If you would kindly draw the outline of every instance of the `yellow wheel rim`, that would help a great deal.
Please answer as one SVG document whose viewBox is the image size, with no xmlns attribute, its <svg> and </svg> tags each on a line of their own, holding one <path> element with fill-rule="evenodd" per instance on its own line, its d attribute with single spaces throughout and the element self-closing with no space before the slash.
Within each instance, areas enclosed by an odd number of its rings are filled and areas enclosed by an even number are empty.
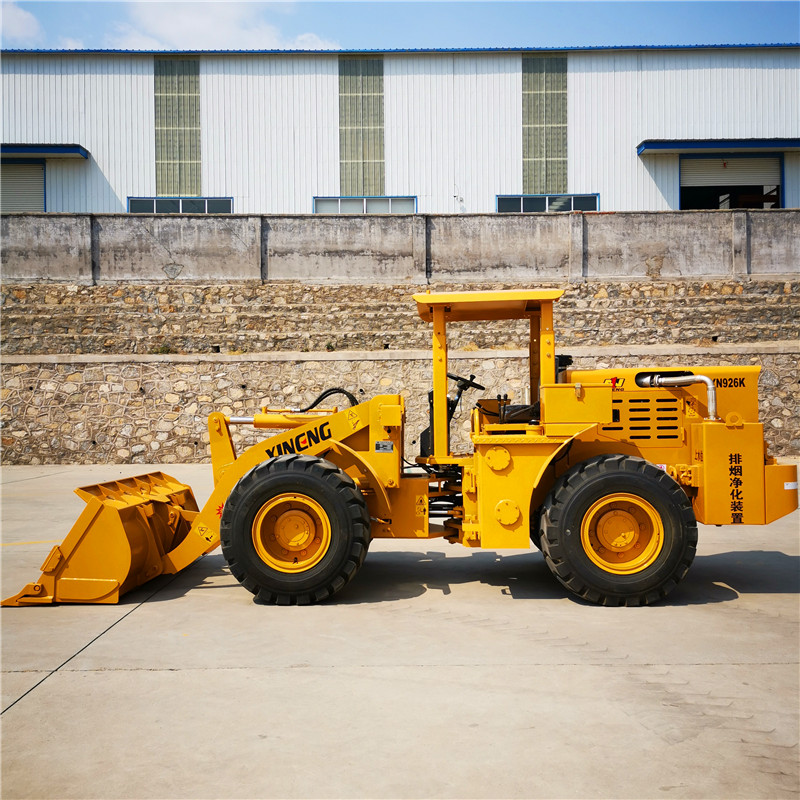
<svg viewBox="0 0 800 800">
<path fill-rule="evenodd" d="M 275 570 L 286 573 L 298 573 L 308 570 L 321 561 L 329 549 L 331 541 L 331 525 L 328 516 L 320 504 L 308 496 L 285 493 L 276 496 L 263 505 L 254 519 L 252 527 L 252 539 L 256 552 L 263 562 Z"/>
<path fill-rule="evenodd" d="M 641 497 L 626 493 L 617 493 L 605 497 L 595 502 L 586 513 L 581 524 L 581 540 L 584 550 L 592 562 L 606 572 L 622 575 L 640 572 L 653 564 L 661 553 L 664 543 L 664 530 L 660 516 L 654 507 Z"/>
</svg>

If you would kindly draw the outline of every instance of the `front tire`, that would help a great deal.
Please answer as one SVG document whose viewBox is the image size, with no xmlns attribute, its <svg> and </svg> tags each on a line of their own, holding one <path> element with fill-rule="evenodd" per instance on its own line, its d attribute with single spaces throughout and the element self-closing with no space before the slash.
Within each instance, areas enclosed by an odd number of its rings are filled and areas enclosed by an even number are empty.
<svg viewBox="0 0 800 800">
<path fill-rule="evenodd" d="M 314 603 L 327 599 L 340 590 L 353 578 L 363 562 L 369 545 L 370 520 L 364 499 L 352 479 L 337 467 L 324 459 L 298 455 L 286 455 L 263 462 L 244 475 L 231 492 L 224 506 L 220 527 L 222 551 L 234 577 L 263 603 L 285 605 Z"/>
<path fill-rule="evenodd" d="M 602 605 L 646 605 L 663 599 L 685 576 L 694 558 L 697 542 L 697 526 L 690 501 L 679 485 L 663 471 L 641 458 L 618 455 L 603 455 L 579 464 L 563 475 L 550 492 L 542 510 L 540 530 L 542 550 L 550 570 L 565 587 L 583 599 Z"/>
</svg>

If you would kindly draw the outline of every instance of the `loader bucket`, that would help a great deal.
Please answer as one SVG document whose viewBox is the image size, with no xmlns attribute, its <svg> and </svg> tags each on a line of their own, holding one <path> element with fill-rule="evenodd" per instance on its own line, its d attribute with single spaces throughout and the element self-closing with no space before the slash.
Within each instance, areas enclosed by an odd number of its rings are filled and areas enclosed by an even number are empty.
<svg viewBox="0 0 800 800">
<path fill-rule="evenodd" d="M 74 491 L 88 503 L 61 545 L 53 548 L 42 566 L 42 575 L 36 583 L 29 583 L 17 594 L 2 601 L 3 606 L 36 605 L 54 603 L 116 603 L 124 593 L 165 572 L 175 571 L 165 566 L 164 557 L 185 538 L 198 511 L 191 488 L 160 471 L 135 477 L 79 488 Z"/>
</svg>

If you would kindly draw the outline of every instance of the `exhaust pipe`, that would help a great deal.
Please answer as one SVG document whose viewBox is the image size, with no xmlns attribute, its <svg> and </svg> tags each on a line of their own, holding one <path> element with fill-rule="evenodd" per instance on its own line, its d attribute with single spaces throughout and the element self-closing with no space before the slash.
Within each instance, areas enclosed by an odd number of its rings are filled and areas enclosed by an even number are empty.
<svg viewBox="0 0 800 800">
<path fill-rule="evenodd" d="M 660 387 L 675 387 L 686 386 L 699 383 L 704 383 L 707 388 L 707 405 L 708 415 L 705 419 L 708 421 L 719 421 L 717 414 L 716 389 L 713 380 L 706 376 L 700 375 L 672 376 L 663 376 L 655 374 L 646 377 L 643 382 L 645 386 Z"/>
</svg>

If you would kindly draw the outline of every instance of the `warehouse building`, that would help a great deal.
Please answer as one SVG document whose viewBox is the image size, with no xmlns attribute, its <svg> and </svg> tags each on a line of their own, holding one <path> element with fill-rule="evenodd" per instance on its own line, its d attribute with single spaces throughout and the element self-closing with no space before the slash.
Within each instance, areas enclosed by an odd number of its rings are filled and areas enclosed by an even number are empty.
<svg viewBox="0 0 800 800">
<path fill-rule="evenodd" d="M 234 213 L 245 214 L 478 213 L 800 207 L 800 46 L 795 44 L 766 46 L 371 52 L 218 52 L 4 51 L 2 55 L 2 210 L 97 213 Z"/>
</svg>

